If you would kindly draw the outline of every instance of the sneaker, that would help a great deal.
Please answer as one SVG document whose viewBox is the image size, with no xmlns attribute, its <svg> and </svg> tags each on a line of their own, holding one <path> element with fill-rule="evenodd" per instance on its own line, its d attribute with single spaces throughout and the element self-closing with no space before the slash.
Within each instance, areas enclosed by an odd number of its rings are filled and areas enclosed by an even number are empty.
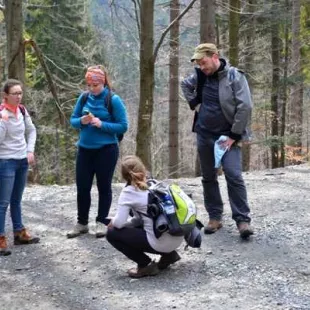
<svg viewBox="0 0 310 310">
<path fill-rule="evenodd" d="M 5 236 L 0 236 L 0 256 L 7 256 L 11 254 L 11 251 L 8 250 L 7 241 Z"/>
<path fill-rule="evenodd" d="M 88 225 L 84 225 L 77 223 L 71 231 L 67 233 L 67 238 L 74 238 L 81 235 L 82 234 L 88 233 L 89 230 Z"/>
<path fill-rule="evenodd" d="M 244 239 L 248 239 L 252 234 L 253 236 L 254 232 L 249 223 L 245 222 L 239 222 L 237 225 L 240 235 L 241 238 Z"/>
<path fill-rule="evenodd" d="M 24 228 L 20 231 L 16 232 L 14 232 L 14 245 L 31 244 L 35 244 L 39 242 L 40 240 L 40 238 L 31 236 L 29 232 L 26 228 Z"/>
<path fill-rule="evenodd" d="M 147 276 L 154 276 L 158 274 L 160 272 L 158 267 L 156 263 L 153 260 L 150 264 L 145 267 L 139 268 L 140 267 L 134 268 L 133 268 L 127 271 L 128 275 L 133 278 L 141 278 Z"/>
<path fill-rule="evenodd" d="M 204 233 L 207 234 L 212 234 L 214 233 L 221 228 L 222 228 L 222 224 L 221 221 L 210 219 L 207 225 L 204 230 Z"/>
<path fill-rule="evenodd" d="M 158 269 L 161 270 L 165 269 L 172 264 L 173 264 L 180 260 L 181 258 L 177 252 L 176 251 L 172 251 L 172 252 L 165 254 L 162 255 L 158 263 Z"/>
<path fill-rule="evenodd" d="M 96 222 L 96 238 L 100 238 L 104 237 L 107 233 L 107 225 L 104 224 L 100 222 Z"/>
</svg>

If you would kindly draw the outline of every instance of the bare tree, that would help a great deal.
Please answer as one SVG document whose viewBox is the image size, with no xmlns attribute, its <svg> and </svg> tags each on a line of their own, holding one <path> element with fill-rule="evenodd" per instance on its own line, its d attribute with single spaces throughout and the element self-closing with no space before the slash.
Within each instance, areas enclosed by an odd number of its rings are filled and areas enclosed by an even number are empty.
<svg viewBox="0 0 310 310">
<path fill-rule="evenodd" d="M 271 138 L 271 168 L 277 168 L 279 164 L 279 155 L 278 132 L 278 121 L 279 117 L 278 112 L 279 88 L 280 72 L 280 46 L 281 44 L 279 35 L 279 20 L 277 14 L 279 7 L 279 0 L 273 0 L 272 4 L 271 25 L 271 45 L 272 67 L 272 78 L 271 101 Z"/>
<path fill-rule="evenodd" d="M 254 58 L 254 52 L 255 32 L 256 22 L 255 5 L 258 0 L 248 0 L 247 7 L 247 12 L 249 12 L 247 22 L 247 26 L 245 32 L 245 46 L 246 50 L 244 59 L 245 65 L 245 70 L 250 89 L 252 90 L 254 86 L 254 80 L 252 77 Z M 251 143 L 242 143 L 242 163 L 243 171 L 247 171 L 250 169 L 251 149 Z M 248 126 L 251 127 L 251 117 L 250 115 Z"/>
<path fill-rule="evenodd" d="M 7 53 L 8 73 L 8 77 L 17 79 L 24 83 L 25 77 L 25 70 L 24 53 L 23 30 L 23 17 L 22 13 L 23 1 L 21 0 L 4 0 L 4 10 L 6 30 L 7 42 Z"/>
<path fill-rule="evenodd" d="M 179 143 L 178 132 L 179 134 L 178 123 L 179 99 L 179 22 L 177 22 L 171 27 L 170 34 L 170 48 L 169 71 L 169 137 L 169 173 L 170 177 L 174 178 L 178 178 L 179 158 Z M 172 22 L 179 14 L 180 7 L 179 0 L 170 0 L 170 21 Z"/>
<path fill-rule="evenodd" d="M 282 103 L 281 110 L 281 130 L 280 128 L 281 136 L 281 156 L 279 165 L 282 167 L 286 166 L 285 165 L 285 140 L 286 118 L 287 109 L 288 93 L 288 74 L 289 52 L 289 14 L 286 14 L 285 22 L 284 27 L 284 40 L 283 73 L 283 81 L 281 84 L 281 105 Z M 289 0 L 285 0 L 285 7 L 288 8 L 289 6 Z"/>
<path fill-rule="evenodd" d="M 292 54 L 291 58 L 293 71 L 293 78 L 294 82 L 291 91 L 291 98 L 290 107 L 291 111 L 290 118 L 291 147 L 296 148 L 296 155 L 301 155 L 302 141 L 302 126 L 303 92 L 303 84 L 301 62 L 301 57 L 300 24 L 300 20 L 301 0 L 293 0 L 292 3 Z M 298 163 L 300 160 L 293 160 L 293 163 Z"/>
<path fill-rule="evenodd" d="M 201 43 L 205 42 L 216 43 L 216 38 L 215 15 L 216 17 L 215 10 L 215 0 L 201 0 L 200 15 L 200 41 Z"/>
<path fill-rule="evenodd" d="M 138 117 L 138 127 L 136 139 L 137 143 L 136 153 L 143 161 L 146 164 L 147 168 L 151 170 L 151 156 L 150 152 L 151 130 L 153 107 L 154 72 L 155 65 L 153 52 L 154 42 L 154 38 L 153 34 L 154 28 L 154 0 L 141 0 L 140 17 L 141 24 L 140 41 L 140 97 Z"/>
<path fill-rule="evenodd" d="M 215 0 L 201 0 L 200 3 L 200 43 L 208 42 L 209 43 L 216 43 L 216 37 L 215 6 Z M 195 169 L 195 176 L 200 176 L 201 174 L 200 162 L 199 157 L 197 152 L 196 154 Z"/>
<path fill-rule="evenodd" d="M 152 134 L 151 127 L 152 129 L 152 120 L 154 100 L 153 101 L 154 79 L 154 68 L 159 49 L 172 26 L 181 19 L 193 5 L 197 0 L 192 0 L 187 6 L 170 24 L 163 32 L 153 52 L 154 40 L 154 36 L 153 32 L 154 28 L 154 0 L 142 0 L 140 4 L 140 25 L 141 29 L 140 36 L 140 97 L 138 117 L 138 125 L 136 139 L 136 153 L 142 160 L 148 169 L 152 170 L 151 147 L 150 143 Z"/>
<path fill-rule="evenodd" d="M 230 63 L 234 66 L 238 66 L 239 61 L 238 57 L 239 49 L 239 35 L 240 13 L 240 0 L 230 0 L 230 4 L 229 25 L 229 57 Z"/>
</svg>

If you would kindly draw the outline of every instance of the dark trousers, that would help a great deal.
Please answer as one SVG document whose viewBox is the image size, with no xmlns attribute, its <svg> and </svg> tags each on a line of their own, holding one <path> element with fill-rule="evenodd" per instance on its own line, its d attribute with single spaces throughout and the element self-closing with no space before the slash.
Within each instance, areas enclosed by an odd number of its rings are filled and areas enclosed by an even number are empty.
<svg viewBox="0 0 310 310">
<path fill-rule="evenodd" d="M 119 251 L 123 253 L 128 258 L 137 263 L 140 268 L 147 266 L 151 262 L 151 258 L 144 253 L 162 254 L 153 249 L 149 244 L 147 239 L 146 232 L 141 228 L 125 227 L 121 229 L 112 228 L 112 229 L 109 228 L 107 233 L 106 238 L 111 245 Z"/>
<path fill-rule="evenodd" d="M 88 224 L 90 205 L 91 207 L 91 190 L 94 177 L 96 174 L 97 186 L 99 195 L 98 212 L 96 219 L 96 221 L 103 223 L 107 225 L 110 222 L 107 218 L 110 208 L 112 200 L 112 187 L 111 189 L 112 180 L 119 153 L 119 149 L 117 144 L 110 144 L 98 149 L 87 149 L 79 147 L 77 155 L 76 166 L 77 201 L 78 211 L 78 223 L 84 225 Z"/>
<path fill-rule="evenodd" d="M 241 149 L 238 145 L 233 145 L 230 150 L 226 152 L 222 158 L 222 167 L 225 174 L 227 185 L 229 199 L 232 212 L 232 217 L 237 223 L 242 222 L 249 222 L 252 220 L 249 216 L 250 211 L 247 200 L 247 194 L 245 184 L 242 175 L 242 156 Z M 218 137 L 212 137 L 204 138 L 198 137 L 198 150 L 202 173 L 202 181 L 204 196 L 204 203 L 210 219 L 221 220 L 223 211 L 223 204 L 217 178 L 217 169 L 213 167 L 215 166 L 214 149 L 214 143 Z"/>
</svg>

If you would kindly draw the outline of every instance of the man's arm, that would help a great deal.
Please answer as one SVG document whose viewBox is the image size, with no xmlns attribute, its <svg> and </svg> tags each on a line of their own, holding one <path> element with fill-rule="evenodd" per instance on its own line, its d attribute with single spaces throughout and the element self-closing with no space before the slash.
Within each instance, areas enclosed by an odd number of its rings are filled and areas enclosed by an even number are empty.
<svg viewBox="0 0 310 310">
<path fill-rule="evenodd" d="M 181 88 L 184 95 L 190 106 L 191 110 L 194 110 L 196 106 L 200 104 L 197 100 L 197 95 L 196 91 L 197 85 L 197 74 L 195 71 L 195 73 L 184 79 L 181 83 Z"/>
<path fill-rule="evenodd" d="M 230 138 L 236 140 L 240 140 L 242 135 L 245 130 L 251 113 L 252 107 L 252 102 L 250 90 L 244 73 L 237 71 L 236 77 L 232 84 L 233 89 L 234 93 L 234 97 L 236 104 L 236 112 L 234 117 L 234 121 L 231 129 L 231 133 Z"/>
</svg>

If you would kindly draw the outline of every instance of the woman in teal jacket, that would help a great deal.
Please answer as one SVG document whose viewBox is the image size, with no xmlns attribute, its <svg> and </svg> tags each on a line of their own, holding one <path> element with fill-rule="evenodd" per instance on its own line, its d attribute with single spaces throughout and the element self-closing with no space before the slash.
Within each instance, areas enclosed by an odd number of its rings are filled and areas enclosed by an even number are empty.
<svg viewBox="0 0 310 310">
<path fill-rule="evenodd" d="M 105 236 L 109 221 L 107 218 L 112 200 L 112 191 L 111 187 L 113 175 L 119 154 L 118 136 L 126 132 L 128 128 L 128 123 L 125 105 L 119 96 L 111 92 L 111 85 L 108 78 L 106 70 L 101 66 L 89 67 L 85 76 L 88 92 L 81 94 L 78 99 L 70 120 L 73 127 L 80 130 L 80 135 L 77 143 L 78 149 L 76 164 L 77 206 L 77 223 L 72 230 L 67 235 L 68 238 L 73 238 L 89 231 L 88 227 L 89 213 L 91 202 L 91 190 L 94 177 L 96 175 L 97 186 L 99 194 L 99 198 L 98 213 L 96 219 L 96 237 L 101 237 Z"/>
</svg>

